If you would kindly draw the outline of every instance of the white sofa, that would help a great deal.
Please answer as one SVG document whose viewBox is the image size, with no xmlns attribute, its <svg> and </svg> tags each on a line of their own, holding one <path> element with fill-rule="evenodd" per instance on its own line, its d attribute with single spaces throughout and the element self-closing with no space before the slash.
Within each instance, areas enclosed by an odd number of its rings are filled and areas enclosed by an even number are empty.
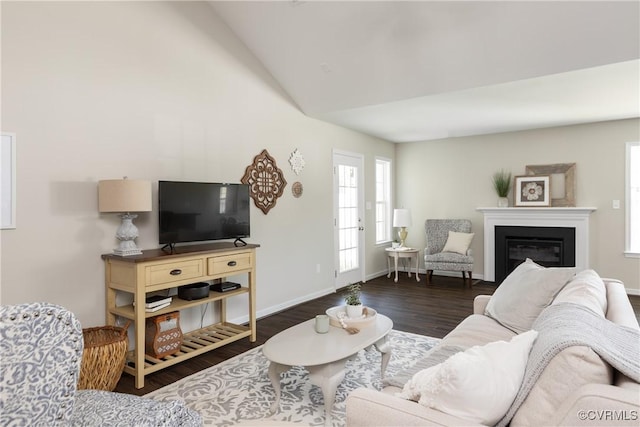
<svg viewBox="0 0 640 427">
<path fill-rule="evenodd" d="M 640 384 L 623 375 L 602 360 L 591 348 L 583 346 L 573 346 L 563 350 L 553 358 L 544 370 L 526 399 L 517 411 L 511 421 L 511 426 L 558 425 L 638 425 L 640 406 Z M 387 385 L 382 391 L 360 388 L 351 393 L 347 399 L 347 425 L 351 427 L 366 426 L 414 426 L 437 425 L 447 426 L 478 425 L 470 420 L 457 417 L 395 396 L 402 388 Z M 517 334 L 486 314 L 491 296 L 477 296 L 474 302 L 474 313 L 465 319 L 438 344 L 429 354 L 434 354 L 438 349 L 447 346 L 459 347 L 464 349 L 501 340 L 508 341 Z M 594 297 L 593 292 L 566 286 L 552 296 L 553 303 L 569 301 L 587 306 L 599 305 L 609 321 L 632 328 L 640 329 L 632 307 L 621 282 L 609 279 L 602 279 L 602 296 Z"/>
</svg>

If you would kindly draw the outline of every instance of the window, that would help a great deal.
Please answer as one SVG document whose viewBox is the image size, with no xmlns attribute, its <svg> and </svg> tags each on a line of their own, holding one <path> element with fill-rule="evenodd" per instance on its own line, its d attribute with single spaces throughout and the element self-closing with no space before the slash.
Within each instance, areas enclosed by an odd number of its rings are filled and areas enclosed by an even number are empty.
<svg viewBox="0 0 640 427">
<path fill-rule="evenodd" d="M 382 243 L 390 241 L 391 231 L 391 161 L 388 159 L 376 158 L 376 214 L 375 218 L 376 228 L 376 243 Z"/>
<path fill-rule="evenodd" d="M 633 257 L 640 257 L 640 142 L 628 142 L 626 148 L 626 246 L 625 255 Z"/>
</svg>

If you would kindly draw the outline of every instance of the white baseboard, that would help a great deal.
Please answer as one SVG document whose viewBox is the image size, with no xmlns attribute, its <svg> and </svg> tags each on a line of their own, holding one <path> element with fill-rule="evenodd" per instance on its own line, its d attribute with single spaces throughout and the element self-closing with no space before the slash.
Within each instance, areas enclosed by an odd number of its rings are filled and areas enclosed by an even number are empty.
<svg viewBox="0 0 640 427">
<path fill-rule="evenodd" d="M 386 276 L 388 272 L 386 271 L 388 270 L 385 270 L 381 271 L 367 275 L 365 280 L 368 281 L 382 276 Z"/>
<path fill-rule="evenodd" d="M 259 319 L 284 310 L 302 303 L 327 295 L 336 292 L 332 286 L 319 291 L 291 300 L 257 311 L 255 316 Z M 250 321 L 248 314 L 229 320 L 229 322 L 239 324 L 246 324 Z"/>
<path fill-rule="evenodd" d="M 462 278 L 461 272 L 439 271 L 434 271 L 434 274 L 443 276 L 452 277 L 458 277 Z M 373 274 L 367 275 L 366 280 L 370 280 L 382 276 L 386 276 L 388 273 L 387 269 Z M 477 280 L 484 280 L 483 274 L 472 273 L 472 279 Z M 426 269 L 419 269 L 419 274 L 422 276 L 426 275 Z M 399 267 L 398 271 L 406 274 L 406 270 Z M 415 269 L 412 269 L 412 273 L 415 272 Z M 394 273 L 392 271 L 392 278 Z"/>
</svg>

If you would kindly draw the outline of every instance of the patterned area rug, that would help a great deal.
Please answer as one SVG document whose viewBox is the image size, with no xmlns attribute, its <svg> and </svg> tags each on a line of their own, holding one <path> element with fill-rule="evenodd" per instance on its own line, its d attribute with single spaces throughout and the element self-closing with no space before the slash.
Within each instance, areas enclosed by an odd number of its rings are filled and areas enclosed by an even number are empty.
<svg viewBox="0 0 640 427">
<path fill-rule="evenodd" d="M 220 426 L 263 424 L 269 420 L 271 426 L 286 422 L 312 426 L 323 426 L 325 421 L 324 406 L 321 390 L 309 382 L 308 373 L 303 367 L 295 367 L 281 375 L 282 392 L 279 411 L 272 415 L 268 412 L 274 400 L 274 390 L 267 375 L 268 361 L 262 354 L 260 346 L 146 395 L 158 400 L 182 399 L 188 406 L 201 414 L 205 425 Z M 352 390 L 363 387 L 380 390 L 382 385 L 380 374 L 381 354 L 375 350 L 359 352 L 356 358 L 347 363 L 345 379 L 337 390 L 331 420 L 334 427 L 345 426 L 345 399 Z M 385 375 L 389 377 L 413 364 L 437 343 L 439 339 L 393 330 L 389 334 L 393 349 L 392 356 Z"/>
</svg>

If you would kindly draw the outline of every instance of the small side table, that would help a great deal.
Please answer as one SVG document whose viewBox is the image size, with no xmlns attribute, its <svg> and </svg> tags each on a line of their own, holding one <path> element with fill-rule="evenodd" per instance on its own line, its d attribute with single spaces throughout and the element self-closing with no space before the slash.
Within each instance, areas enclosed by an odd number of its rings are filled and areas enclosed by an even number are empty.
<svg viewBox="0 0 640 427">
<path fill-rule="evenodd" d="M 419 249 L 405 248 L 386 248 L 385 250 L 388 256 L 388 269 L 389 271 L 387 277 L 390 278 L 391 276 L 391 259 L 394 259 L 395 277 L 394 282 L 397 283 L 398 281 L 398 259 L 401 258 L 403 259 L 408 258 L 409 260 L 408 277 L 411 277 L 411 260 L 415 257 L 415 273 L 416 281 L 419 282 L 420 280 L 418 273 L 419 253 Z"/>
</svg>

